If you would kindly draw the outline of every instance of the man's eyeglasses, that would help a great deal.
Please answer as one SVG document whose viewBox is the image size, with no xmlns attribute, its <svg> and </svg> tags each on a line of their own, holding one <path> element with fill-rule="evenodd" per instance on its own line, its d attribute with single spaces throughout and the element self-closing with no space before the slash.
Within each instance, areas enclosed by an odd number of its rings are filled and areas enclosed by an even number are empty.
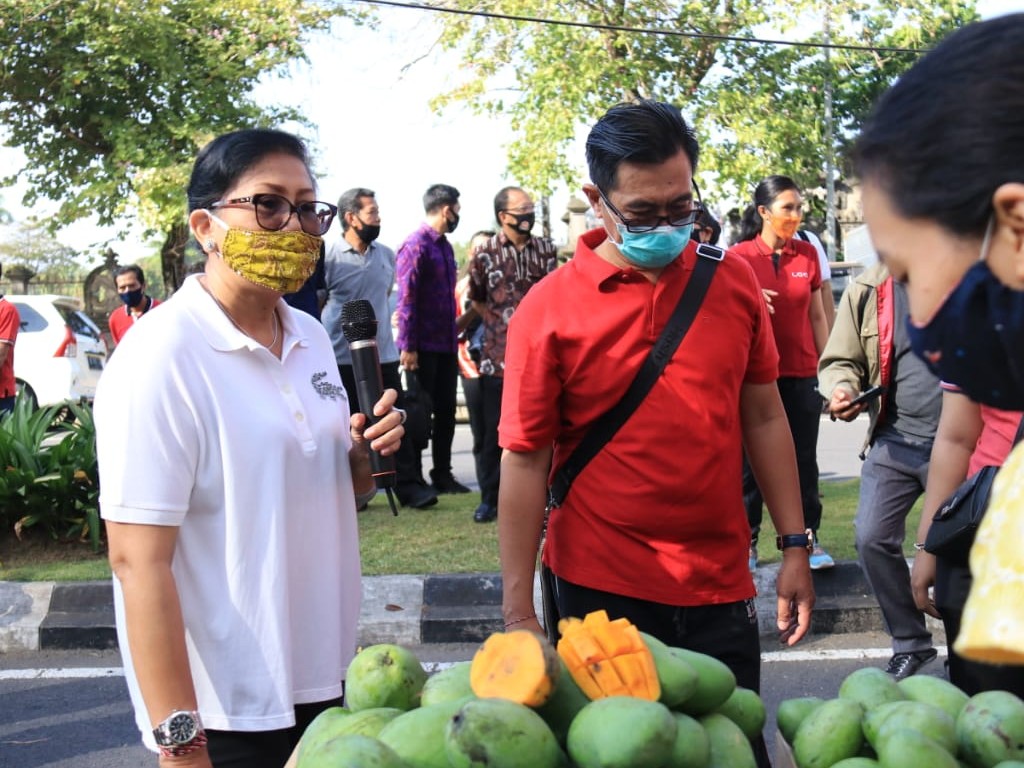
<svg viewBox="0 0 1024 768">
<path fill-rule="evenodd" d="M 265 230 L 278 231 L 286 227 L 293 215 L 297 213 L 301 229 L 308 234 L 320 236 L 327 232 L 338 210 L 336 206 L 325 202 L 317 201 L 304 202 L 294 205 L 283 196 L 271 193 L 258 193 L 251 196 L 231 199 L 214 203 L 209 208 L 214 209 L 243 205 L 252 205 L 258 225 Z"/>
<path fill-rule="evenodd" d="M 670 211 L 667 216 L 645 217 L 634 219 L 627 219 L 610 201 L 603 191 L 598 189 L 599 195 L 604 203 L 621 222 L 628 232 L 636 234 L 651 232 L 659 227 L 664 223 L 672 227 L 683 227 L 694 223 L 699 214 L 703 211 L 703 207 L 696 184 L 693 184 L 697 199 L 688 201 L 683 204 L 685 207 L 675 211 Z"/>
</svg>

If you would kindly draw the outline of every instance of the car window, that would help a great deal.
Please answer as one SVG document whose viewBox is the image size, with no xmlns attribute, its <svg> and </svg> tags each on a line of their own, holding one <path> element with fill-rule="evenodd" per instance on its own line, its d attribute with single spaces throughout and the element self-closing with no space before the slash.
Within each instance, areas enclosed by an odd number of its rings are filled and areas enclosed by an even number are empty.
<svg viewBox="0 0 1024 768">
<path fill-rule="evenodd" d="M 85 314 L 79 311 L 73 311 L 65 318 L 75 334 L 86 336 L 95 340 L 99 340 L 100 334 L 97 328 Z"/>
<path fill-rule="evenodd" d="M 19 314 L 20 322 L 20 333 L 27 333 L 38 332 L 46 329 L 48 324 L 45 318 L 38 312 L 27 304 L 22 303 L 15 301 L 10 302 L 15 306 Z"/>
</svg>

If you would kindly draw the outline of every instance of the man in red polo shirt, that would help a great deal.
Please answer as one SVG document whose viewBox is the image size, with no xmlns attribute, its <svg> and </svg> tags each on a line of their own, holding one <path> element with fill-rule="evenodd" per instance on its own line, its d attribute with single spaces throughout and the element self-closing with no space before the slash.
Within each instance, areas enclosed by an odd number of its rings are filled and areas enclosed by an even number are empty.
<svg viewBox="0 0 1024 768">
<path fill-rule="evenodd" d="M 577 477 L 562 505 L 551 511 L 543 560 L 554 574 L 559 615 L 576 617 L 602 607 L 613 617 L 624 616 L 665 642 L 710 654 L 730 665 L 742 686 L 759 690 L 759 632 L 753 600 L 755 589 L 747 564 L 749 533 L 741 492 L 741 465 L 744 446 L 757 473 L 778 531 L 787 536 L 778 578 L 778 628 L 790 645 L 807 633 L 814 599 L 792 441 L 775 382 L 778 360 L 765 303 L 749 264 L 727 255 L 719 265 L 696 319 L 656 384 L 627 422 Z M 586 145 L 591 181 L 583 189 L 603 225 L 581 237 L 573 260 L 530 289 L 509 323 L 500 441 L 503 448 L 498 520 L 503 582 L 503 612 L 507 628 L 540 630 L 533 599 L 535 561 L 540 541 L 550 469 L 560 468 L 595 420 L 622 397 L 674 309 L 699 257 L 689 232 L 698 209 L 692 178 L 698 151 L 696 139 L 675 106 L 648 101 L 614 107 L 593 127 Z"/>
<path fill-rule="evenodd" d="M 7 413 L 13 411 L 16 395 L 16 384 L 13 370 L 14 358 L 14 347 L 20 326 L 20 319 L 17 309 L 0 294 L 0 414 Z M 0 275 L 2 275 L 2 264 L 0 264 Z"/>
<path fill-rule="evenodd" d="M 145 279 L 143 270 L 138 265 L 126 265 L 117 269 L 114 276 L 116 289 L 124 306 L 111 311 L 108 322 L 113 342 L 117 345 L 134 323 L 152 308 L 159 305 L 159 301 L 145 293 Z"/>
</svg>

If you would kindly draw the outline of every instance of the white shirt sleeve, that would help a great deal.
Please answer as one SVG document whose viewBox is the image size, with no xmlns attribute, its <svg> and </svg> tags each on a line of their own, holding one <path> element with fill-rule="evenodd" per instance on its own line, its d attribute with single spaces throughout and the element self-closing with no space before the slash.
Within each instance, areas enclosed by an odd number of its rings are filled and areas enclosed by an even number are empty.
<svg viewBox="0 0 1024 768">
<path fill-rule="evenodd" d="M 800 235 L 803 235 L 805 240 L 814 246 L 818 254 L 822 281 L 826 281 L 831 279 L 831 271 L 826 251 L 821 241 L 815 233 L 809 230 L 802 230 Z"/>
</svg>

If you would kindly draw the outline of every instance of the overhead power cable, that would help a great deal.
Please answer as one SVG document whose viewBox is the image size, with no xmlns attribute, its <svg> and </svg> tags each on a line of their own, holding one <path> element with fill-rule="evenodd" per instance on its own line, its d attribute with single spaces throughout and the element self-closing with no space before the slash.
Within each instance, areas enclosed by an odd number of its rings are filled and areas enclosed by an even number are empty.
<svg viewBox="0 0 1024 768">
<path fill-rule="evenodd" d="M 548 25 L 621 32 L 632 34 L 646 34 L 653 35 L 782 46 L 881 53 L 899 53 L 922 54 L 930 49 L 813 42 L 753 37 L 747 37 L 664 29 L 633 27 L 629 26 L 553 19 L 480 10 L 472 10 L 393 0 L 348 0 L 353 2 L 441 13 Z"/>
</svg>

